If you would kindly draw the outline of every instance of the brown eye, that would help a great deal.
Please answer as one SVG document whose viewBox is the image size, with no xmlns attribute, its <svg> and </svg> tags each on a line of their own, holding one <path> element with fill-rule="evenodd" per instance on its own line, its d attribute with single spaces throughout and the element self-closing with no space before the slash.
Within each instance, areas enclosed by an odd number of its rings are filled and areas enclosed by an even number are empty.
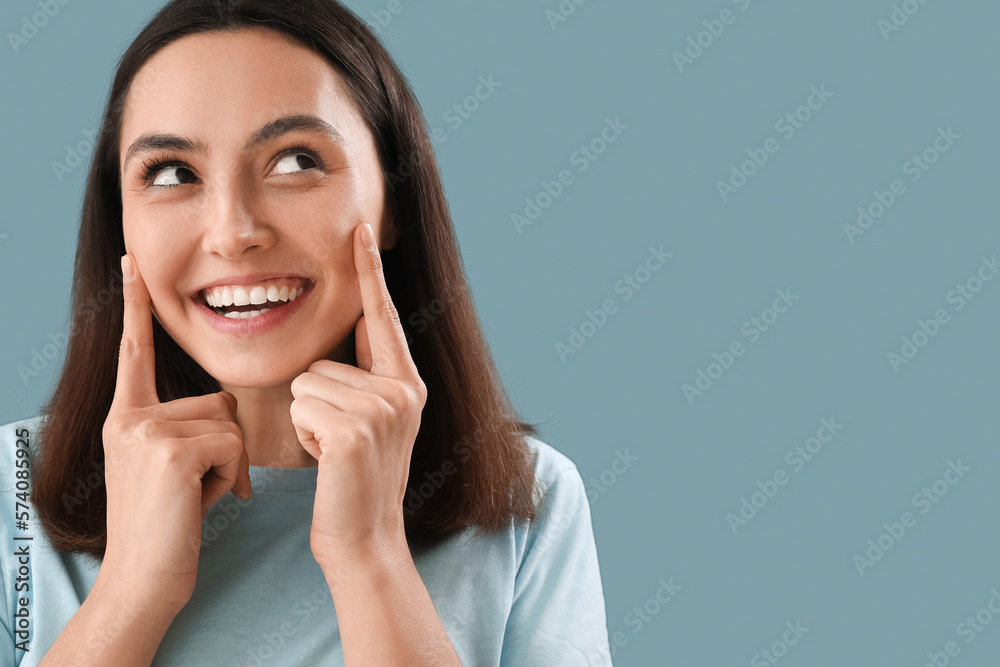
<svg viewBox="0 0 1000 667">
<path fill-rule="evenodd" d="M 174 161 L 154 161 L 144 164 L 140 176 L 143 183 L 148 187 L 165 188 L 172 187 L 183 184 L 195 182 L 197 179 L 187 165 L 182 162 Z M 160 178 L 161 174 L 165 174 L 164 178 Z M 171 174 L 170 169 L 176 170 Z"/>
<path fill-rule="evenodd" d="M 161 171 L 155 173 L 153 178 L 152 185 L 158 187 L 168 187 L 188 183 L 192 183 L 197 180 L 193 173 L 186 167 L 178 165 L 164 167 Z"/>
<path fill-rule="evenodd" d="M 318 162 L 312 156 L 307 153 L 296 153 L 286 155 L 280 159 L 275 167 L 275 173 L 282 174 L 294 173 L 299 170 L 307 170 L 318 166 Z"/>
</svg>

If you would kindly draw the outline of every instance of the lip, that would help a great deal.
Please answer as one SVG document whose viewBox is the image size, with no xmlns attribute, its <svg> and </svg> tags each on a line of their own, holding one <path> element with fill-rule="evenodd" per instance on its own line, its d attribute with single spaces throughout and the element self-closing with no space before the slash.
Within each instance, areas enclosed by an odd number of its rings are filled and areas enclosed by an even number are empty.
<svg viewBox="0 0 1000 667">
<path fill-rule="evenodd" d="M 234 318 L 227 318 L 214 312 L 207 305 L 200 296 L 201 290 L 195 293 L 191 298 L 196 307 L 211 327 L 224 334 L 240 337 L 248 337 L 268 332 L 279 327 L 297 312 L 303 302 L 309 298 L 315 286 L 313 282 L 309 281 L 306 286 L 305 291 L 290 302 L 273 308 L 267 312 L 250 319 Z M 251 282 L 218 282 L 205 287 L 212 287 L 216 285 L 241 285 L 252 284 L 254 280 L 267 279 L 256 276 L 243 276 L 226 279 L 230 280 L 246 280 Z M 272 274 L 269 278 L 286 277 Z"/>
<path fill-rule="evenodd" d="M 282 279 L 300 279 L 307 282 L 307 290 L 310 289 L 314 281 L 307 277 L 292 274 L 276 273 L 257 273 L 253 274 L 234 275 L 223 277 L 212 282 L 201 286 L 193 292 L 192 297 L 197 298 L 202 291 L 219 286 L 246 286 L 260 284 L 269 280 Z"/>
</svg>

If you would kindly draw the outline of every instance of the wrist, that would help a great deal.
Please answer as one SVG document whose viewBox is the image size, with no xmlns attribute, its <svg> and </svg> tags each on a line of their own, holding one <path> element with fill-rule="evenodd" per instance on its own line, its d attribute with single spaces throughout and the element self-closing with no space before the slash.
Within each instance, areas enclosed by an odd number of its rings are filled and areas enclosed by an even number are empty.
<svg viewBox="0 0 1000 667">
<path fill-rule="evenodd" d="M 156 597 L 119 584 L 108 578 L 101 580 L 99 576 L 80 609 L 86 610 L 90 620 L 87 628 L 76 649 L 79 654 L 103 655 L 107 651 L 115 651 L 121 648 L 124 642 L 134 642 L 149 643 L 154 651 L 173 621 L 179 609 Z"/>
<path fill-rule="evenodd" d="M 329 569 L 335 571 L 337 567 L 353 569 L 379 565 L 387 561 L 395 560 L 402 554 L 409 556 L 409 548 L 405 533 L 404 525 L 401 516 L 399 522 L 393 525 L 371 530 L 363 537 L 356 540 L 349 545 L 335 544 L 314 531 L 310 534 L 310 545 L 313 556 L 325 573 Z"/>
<path fill-rule="evenodd" d="M 389 580 L 394 572 L 398 571 L 401 564 L 412 563 L 412 557 L 404 537 L 355 544 L 350 548 L 342 548 L 335 551 L 314 554 L 333 595 L 351 585 L 381 584 Z"/>
<path fill-rule="evenodd" d="M 120 574 L 112 568 L 101 566 L 88 598 L 95 597 L 99 600 L 140 613 L 152 619 L 163 619 L 169 624 L 186 604 L 191 596 L 176 592 L 172 593 L 156 585 L 149 579 L 145 580 Z"/>
<path fill-rule="evenodd" d="M 175 611 L 154 598 L 147 598 L 140 592 L 121 585 L 121 580 L 109 575 L 110 570 L 102 568 L 85 600 L 44 655 L 41 664 L 50 667 L 73 664 L 78 665 L 149 665 L 159 645 L 174 619 Z"/>
</svg>

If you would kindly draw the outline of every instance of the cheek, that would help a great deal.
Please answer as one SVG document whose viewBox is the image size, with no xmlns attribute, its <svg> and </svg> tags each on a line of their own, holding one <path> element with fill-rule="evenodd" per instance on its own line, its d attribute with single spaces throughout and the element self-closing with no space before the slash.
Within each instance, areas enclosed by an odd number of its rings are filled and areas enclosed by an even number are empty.
<svg viewBox="0 0 1000 667">
<path fill-rule="evenodd" d="M 169 258 L 150 256 L 141 257 L 137 256 L 137 263 L 144 282 L 149 293 L 151 305 L 155 314 L 169 317 L 171 313 L 176 313 L 185 306 L 184 297 L 177 290 L 179 272 L 175 270 Z"/>
<path fill-rule="evenodd" d="M 126 248 L 135 258 L 139 273 L 149 292 L 154 311 L 161 313 L 175 309 L 180 296 L 176 291 L 184 270 L 182 240 L 172 235 L 165 235 L 157 231 L 154 225 L 139 225 L 126 222 L 124 232 Z"/>
<path fill-rule="evenodd" d="M 190 224 L 184 223 L 182 215 L 165 207 L 153 207 L 135 203 L 123 206 L 123 233 L 126 249 L 148 264 L 158 264 L 162 258 L 177 254 L 179 248 L 189 245 L 190 240 L 184 237 L 185 230 L 191 229 Z"/>
<path fill-rule="evenodd" d="M 282 213 L 281 222 L 273 225 L 281 231 L 281 240 L 278 244 L 287 246 L 278 255 L 289 258 L 293 264 L 284 268 L 290 272 L 319 277 L 346 274 L 348 268 L 353 274 L 353 228 L 358 224 L 354 214 L 345 211 L 345 205 L 335 205 L 297 206 L 292 214 L 287 210 Z M 280 219 L 274 216 L 272 220 Z"/>
</svg>

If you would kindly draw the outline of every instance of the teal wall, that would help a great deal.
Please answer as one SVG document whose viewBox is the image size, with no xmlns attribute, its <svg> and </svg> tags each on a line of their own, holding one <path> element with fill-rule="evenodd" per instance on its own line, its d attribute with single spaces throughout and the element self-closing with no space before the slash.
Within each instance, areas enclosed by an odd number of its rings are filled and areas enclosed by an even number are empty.
<svg viewBox="0 0 1000 667">
<path fill-rule="evenodd" d="M 479 312 L 505 382 L 525 418 L 543 423 L 543 439 L 575 460 L 589 488 L 617 665 L 765 665 L 765 649 L 782 665 L 924 665 L 952 643 L 950 665 L 994 665 L 1000 652 L 1000 623 L 986 605 L 999 593 L 997 385 L 1000 280 L 992 280 L 1000 252 L 995 185 L 1000 134 L 997 122 L 1000 5 L 980 0 L 796 2 L 792 0 L 562 1 L 528 2 L 400 1 L 353 0 L 349 6 L 378 28 L 438 133 L 437 153 Z M 0 423 L 34 415 L 50 394 L 61 359 L 85 166 L 60 174 L 52 167 L 98 127 L 113 65 L 160 2 L 68 2 L 23 44 L 10 41 L 40 9 L 37 1 L 7 0 L 0 6 L 3 158 L 0 168 L 0 271 L 6 295 L 0 367 Z M 500 84 L 459 124 L 453 108 L 473 95 L 482 77 Z M 662 582 L 681 588 L 662 606 Z"/>
</svg>

